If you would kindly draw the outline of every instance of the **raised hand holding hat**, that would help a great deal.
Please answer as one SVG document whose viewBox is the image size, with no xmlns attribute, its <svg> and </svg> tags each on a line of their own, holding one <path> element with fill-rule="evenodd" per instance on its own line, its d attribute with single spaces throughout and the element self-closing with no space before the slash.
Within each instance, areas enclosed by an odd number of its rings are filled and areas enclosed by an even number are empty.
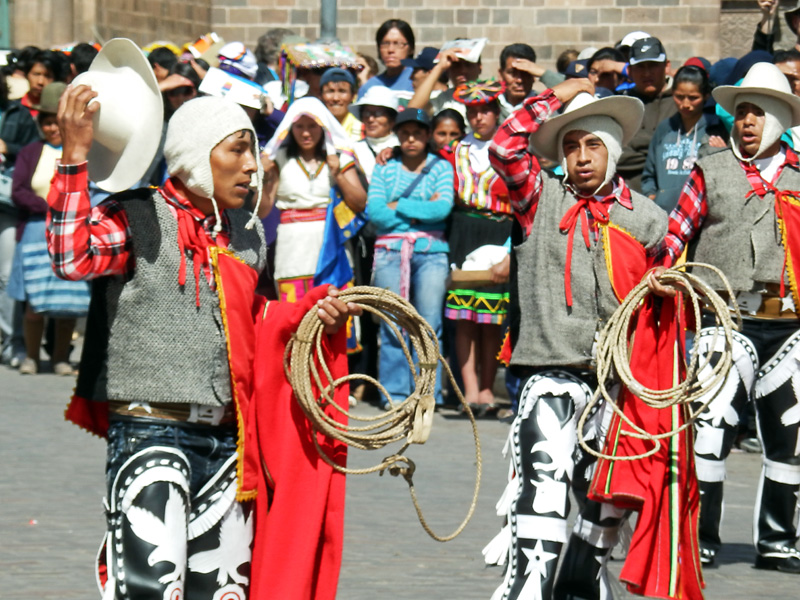
<svg viewBox="0 0 800 600">
<path fill-rule="evenodd" d="M 69 109 L 70 120 L 84 135 L 88 130 L 94 135 L 87 155 L 89 176 L 100 188 L 113 193 L 128 189 L 141 179 L 155 156 L 160 143 L 163 124 L 163 100 L 153 71 L 141 50 L 130 39 L 116 38 L 106 43 L 92 63 L 88 71 L 78 76 L 72 83 L 73 89 L 86 84 L 95 94 L 66 93 L 61 105 L 65 111 Z M 76 103 L 92 117 L 92 128 L 75 114 Z M 64 138 L 65 157 L 68 146 L 68 138 Z M 81 144 L 86 141 L 81 136 Z"/>
</svg>

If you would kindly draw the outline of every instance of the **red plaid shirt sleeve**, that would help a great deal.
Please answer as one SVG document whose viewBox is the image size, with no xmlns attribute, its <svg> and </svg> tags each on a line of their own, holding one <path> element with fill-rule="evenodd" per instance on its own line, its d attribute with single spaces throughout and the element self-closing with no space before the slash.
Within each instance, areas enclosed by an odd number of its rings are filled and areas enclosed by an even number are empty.
<svg viewBox="0 0 800 600">
<path fill-rule="evenodd" d="M 680 196 L 678 203 L 669 216 L 668 232 L 660 245 L 656 247 L 653 259 L 654 266 L 662 265 L 670 268 L 681 255 L 685 247 L 700 230 L 708 212 L 705 178 L 702 169 L 699 165 L 695 165 L 686 182 Z"/>
<path fill-rule="evenodd" d="M 92 208 L 89 196 L 87 162 L 77 165 L 58 165 L 48 196 L 47 241 L 54 270 L 58 276 L 70 280 L 86 280 L 109 275 L 126 275 L 130 272 L 131 236 L 127 215 L 119 202 L 109 199 Z"/>
<path fill-rule="evenodd" d="M 523 107 L 516 111 L 497 131 L 490 146 L 489 152 L 491 165 L 507 186 L 510 200 L 516 218 L 522 226 L 526 236 L 530 233 L 537 205 L 542 189 L 542 181 L 541 168 L 537 159 L 528 149 L 530 134 L 536 130 L 561 107 L 561 103 L 550 89 L 541 95 L 524 101 Z"/>
</svg>

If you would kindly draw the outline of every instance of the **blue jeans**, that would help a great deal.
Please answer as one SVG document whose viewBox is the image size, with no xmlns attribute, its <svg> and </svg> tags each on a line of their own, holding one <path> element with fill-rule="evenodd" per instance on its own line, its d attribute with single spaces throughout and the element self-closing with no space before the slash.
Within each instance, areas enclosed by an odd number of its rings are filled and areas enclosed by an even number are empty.
<svg viewBox="0 0 800 600">
<path fill-rule="evenodd" d="M 108 431 L 107 460 L 106 476 L 109 496 L 116 475 L 122 465 L 134 454 L 149 447 L 158 446 L 166 446 L 182 451 L 188 459 L 191 469 L 190 492 L 193 497 L 210 478 L 214 476 L 228 459 L 236 452 L 236 434 L 235 427 L 194 426 L 190 427 L 173 425 L 169 421 L 125 420 L 111 420 Z"/>
<path fill-rule="evenodd" d="M 448 258 L 446 253 L 422 253 L 414 252 L 411 261 L 410 302 L 435 331 L 441 349 L 443 308 L 446 292 L 446 282 L 448 274 Z M 414 388 L 414 379 L 409 369 L 399 341 L 388 326 L 381 322 L 380 333 L 379 374 L 380 380 L 395 401 L 402 401 L 411 394 Z M 376 247 L 374 263 L 374 286 L 399 293 L 400 288 L 400 252 Z M 437 406 L 443 403 L 441 391 L 441 364 L 437 368 L 437 377 L 435 391 L 435 399 Z"/>
<path fill-rule="evenodd" d="M 109 578 L 104 586 L 104 598 L 124 599 L 185 598 L 204 600 L 246 597 L 250 563 L 251 523 L 248 519 L 249 506 L 234 502 L 236 437 L 234 426 L 186 425 L 164 420 L 112 420 L 108 432 L 108 460 L 107 473 L 109 489 L 107 533 L 97 566 L 107 565 Z M 204 563 L 212 553 L 230 547 L 222 543 L 226 536 L 238 546 L 229 556 L 235 556 L 231 565 L 211 569 Z M 169 554 L 156 554 L 159 548 L 172 548 Z"/>
</svg>

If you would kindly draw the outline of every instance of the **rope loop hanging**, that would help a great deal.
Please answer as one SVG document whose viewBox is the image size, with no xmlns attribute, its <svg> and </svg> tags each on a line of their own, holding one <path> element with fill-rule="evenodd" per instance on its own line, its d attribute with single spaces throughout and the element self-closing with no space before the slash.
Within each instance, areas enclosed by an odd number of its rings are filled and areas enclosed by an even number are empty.
<svg viewBox="0 0 800 600">
<path fill-rule="evenodd" d="M 692 352 L 684 379 L 669 389 L 649 389 L 636 380 L 630 367 L 632 321 L 646 296 L 651 293 L 645 281 L 640 282 L 627 296 L 599 334 L 596 357 L 598 388 L 582 414 L 578 426 L 578 439 L 582 448 L 595 457 L 610 460 L 637 460 L 651 456 L 659 451 L 662 440 L 675 436 L 692 426 L 718 394 L 707 394 L 710 389 L 721 389 L 723 381 L 733 364 L 733 331 L 741 329 L 741 315 L 732 290 L 724 274 L 718 268 L 702 263 L 686 263 L 677 268 L 667 269 L 659 278 L 660 283 L 672 286 L 682 293 L 694 317 L 696 340 L 699 336 L 703 309 L 715 317 L 714 335 L 710 347 L 716 349 L 701 360 L 697 352 Z M 583 433 L 588 417 L 604 401 L 631 430 L 622 430 L 621 434 L 652 442 L 654 446 L 644 454 L 626 456 L 613 456 L 593 448 L 586 442 Z M 686 421 L 683 425 L 661 434 L 651 434 L 632 422 L 619 406 L 607 386 L 613 382 L 621 384 L 648 406 L 659 409 L 680 405 L 689 407 Z M 711 271 L 722 280 L 733 307 L 728 306 L 726 300 L 697 275 L 684 271 L 689 268 Z M 705 395 L 709 396 L 695 409 L 690 408 Z M 722 347 L 718 347 L 719 340 L 723 342 Z M 737 319 L 734 325 L 732 314 Z M 713 353 L 716 362 L 711 361 Z"/>
<path fill-rule="evenodd" d="M 393 476 L 402 476 L 407 481 L 414 506 L 423 529 L 434 539 L 442 542 L 451 540 L 461 533 L 473 514 L 477 503 L 482 469 L 481 452 L 476 420 L 457 385 L 447 362 L 441 355 L 436 333 L 408 301 L 388 290 L 367 286 L 360 286 L 339 291 L 338 299 L 361 307 L 366 317 L 374 315 L 389 327 L 399 341 L 415 383 L 413 394 L 397 403 L 378 379 L 362 374 L 352 374 L 335 379 L 323 358 L 324 326 L 315 308 L 307 313 L 286 349 L 283 367 L 300 405 L 315 431 L 359 450 L 377 450 L 394 443 L 402 443 L 397 452 L 368 468 L 349 468 L 336 464 L 320 446 L 314 434 L 313 438 L 321 458 L 329 465 L 342 473 L 355 475 L 387 472 Z M 416 464 L 403 454 L 412 443 L 423 444 L 428 440 L 433 421 L 437 367 L 441 363 L 463 408 L 471 423 L 475 446 L 476 475 L 472 501 L 465 518 L 452 534 L 442 536 L 435 533 L 426 522 L 417 499 L 413 481 Z M 374 385 L 389 406 L 388 410 L 377 416 L 362 416 L 347 411 L 334 402 L 334 389 L 352 380 L 366 381 Z M 347 424 L 342 424 L 325 412 L 328 407 L 347 417 Z M 413 354 L 418 358 L 415 366 Z"/>
</svg>

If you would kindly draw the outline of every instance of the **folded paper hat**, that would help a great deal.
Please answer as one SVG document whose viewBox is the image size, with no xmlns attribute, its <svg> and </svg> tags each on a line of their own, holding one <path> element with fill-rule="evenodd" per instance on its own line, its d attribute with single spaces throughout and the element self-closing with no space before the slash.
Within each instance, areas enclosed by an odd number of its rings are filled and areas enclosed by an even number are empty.
<svg viewBox="0 0 800 600">
<path fill-rule="evenodd" d="M 88 157 L 88 175 L 101 189 L 114 193 L 128 189 L 142 178 L 154 158 L 160 143 L 163 124 L 163 100 L 153 71 L 140 48 L 129 39 L 115 38 L 106 43 L 93 61 L 88 71 L 75 78 L 73 85 L 87 85 L 99 95 L 91 102 L 99 102 L 100 108 L 93 116 L 94 138 Z"/>
<path fill-rule="evenodd" d="M 224 98 L 242 106 L 260 110 L 262 106 L 262 97 L 267 94 L 262 87 L 252 81 L 212 67 L 203 79 L 199 88 L 199 92 L 212 96 Z"/>
</svg>

